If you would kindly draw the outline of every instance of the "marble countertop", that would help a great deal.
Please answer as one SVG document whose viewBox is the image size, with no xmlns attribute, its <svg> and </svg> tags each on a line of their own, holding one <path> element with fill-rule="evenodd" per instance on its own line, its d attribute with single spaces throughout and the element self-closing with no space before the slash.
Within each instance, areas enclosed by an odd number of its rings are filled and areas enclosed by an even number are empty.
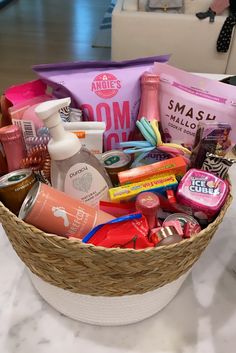
<svg viewBox="0 0 236 353">
<path fill-rule="evenodd" d="M 166 308 L 154 316 L 140 323 L 121 327 L 103 327 L 93 326 L 74 321 L 57 312 L 42 299 L 32 285 L 23 264 L 12 249 L 2 229 L 0 231 L 0 278 L 1 282 L 0 291 L 0 353 L 76 353 L 80 352 L 99 353 L 188 353 L 235 353 L 236 339 L 236 248 L 235 219 L 236 201 L 234 200 L 220 228 L 210 244 L 195 266 L 175 298 Z M 231 180 L 236 180 L 236 167 L 231 171 Z"/>
</svg>

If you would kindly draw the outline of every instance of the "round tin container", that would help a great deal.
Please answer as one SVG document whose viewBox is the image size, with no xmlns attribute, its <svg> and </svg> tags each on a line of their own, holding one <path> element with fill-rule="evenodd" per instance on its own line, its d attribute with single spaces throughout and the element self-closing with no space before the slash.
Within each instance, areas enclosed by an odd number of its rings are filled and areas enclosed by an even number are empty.
<svg viewBox="0 0 236 353">
<path fill-rule="evenodd" d="M 188 215 L 183 213 L 174 213 L 167 217 L 163 223 L 163 225 L 164 227 L 166 223 L 167 225 L 169 221 L 174 221 L 178 220 L 180 223 L 182 227 L 184 235 L 183 234 L 183 238 L 189 238 L 194 234 L 199 233 L 201 230 L 201 228 L 199 224 L 196 219 L 191 216 Z"/>
<path fill-rule="evenodd" d="M 0 178 L 0 201 L 11 211 L 17 215 L 26 196 L 28 192 L 36 181 L 35 176 L 30 169 L 21 169 L 12 172 L 5 175 Z"/>
<path fill-rule="evenodd" d="M 183 239 L 182 238 L 177 232 L 174 226 L 162 226 L 162 227 L 156 228 L 153 229 L 150 234 L 150 239 L 154 244 L 155 248 L 157 246 L 168 245 L 176 243 L 181 241 Z"/>
<path fill-rule="evenodd" d="M 123 151 L 119 150 L 114 150 L 103 153 L 101 157 L 103 164 L 107 172 L 110 177 L 113 186 L 115 186 L 119 185 L 118 173 L 122 171 L 127 170 L 131 166 L 132 160 L 130 155 L 129 154 L 125 154 Z"/>
</svg>

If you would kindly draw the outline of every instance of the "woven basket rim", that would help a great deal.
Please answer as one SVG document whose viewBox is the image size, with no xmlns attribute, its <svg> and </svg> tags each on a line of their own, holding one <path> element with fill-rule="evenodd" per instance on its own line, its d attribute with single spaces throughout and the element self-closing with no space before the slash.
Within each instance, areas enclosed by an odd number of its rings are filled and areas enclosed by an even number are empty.
<svg viewBox="0 0 236 353">
<path fill-rule="evenodd" d="M 73 246 L 78 246 L 78 248 L 84 248 L 91 249 L 96 252 L 96 251 L 101 252 L 101 251 L 111 253 L 123 252 L 133 253 L 137 254 L 139 252 L 143 252 L 147 253 L 152 252 L 157 252 L 161 249 L 170 249 L 176 247 L 180 247 L 183 242 L 190 243 L 194 241 L 198 237 L 204 237 L 205 232 L 209 231 L 217 225 L 215 224 L 221 223 L 221 219 L 230 205 L 232 201 L 233 197 L 231 191 L 230 192 L 226 200 L 224 205 L 221 209 L 215 220 L 208 225 L 208 226 L 192 237 L 187 239 L 183 239 L 181 242 L 172 244 L 155 247 L 151 247 L 142 249 L 124 248 L 108 248 L 87 243 L 83 243 L 80 239 L 76 238 L 68 238 L 64 237 L 54 234 L 45 232 L 37 228 L 36 227 L 25 222 L 14 214 L 0 202 L 0 208 L 4 208 L 4 210 L 10 215 L 8 216 L 12 218 L 16 221 L 40 236 L 46 237 L 48 241 L 50 237 L 56 240 L 60 240 L 60 244 L 66 243 L 67 244 L 73 244 Z"/>
<path fill-rule="evenodd" d="M 31 272 L 38 276 L 45 281 L 60 288 L 76 293 L 95 296 L 103 296 L 107 297 L 140 294 L 159 288 L 175 280 L 188 271 L 198 259 L 209 243 L 223 220 L 227 209 L 231 205 L 232 197 L 230 193 L 215 220 L 199 233 L 188 239 L 184 239 L 178 243 L 151 248 L 139 249 L 107 248 L 84 243 L 79 239 L 70 239 L 53 234 L 46 233 L 20 219 L 0 203 L 0 218 L 7 235 L 15 251 Z"/>
</svg>

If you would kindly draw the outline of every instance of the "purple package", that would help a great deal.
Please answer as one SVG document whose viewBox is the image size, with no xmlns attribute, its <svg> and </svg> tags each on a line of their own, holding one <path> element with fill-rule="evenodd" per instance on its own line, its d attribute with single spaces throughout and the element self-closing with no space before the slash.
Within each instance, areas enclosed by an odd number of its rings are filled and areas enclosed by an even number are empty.
<svg viewBox="0 0 236 353">
<path fill-rule="evenodd" d="M 169 55 L 163 55 L 119 62 L 104 61 L 96 62 L 77 62 L 53 64 L 39 65 L 34 66 L 33 69 L 43 81 L 53 88 L 53 95 L 58 98 L 65 97 L 69 95 L 72 99 L 72 105 L 73 107 L 82 109 L 84 119 L 90 121 L 104 121 L 106 124 L 106 130 L 104 134 L 104 151 L 119 148 L 119 143 L 127 141 L 131 132 L 134 129 L 139 107 L 140 95 L 140 78 L 143 72 L 149 70 L 155 62 L 167 62 Z"/>
<path fill-rule="evenodd" d="M 201 123 L 220 123 L 229 124 L 232 128 L 231 136 L 234 143 L 236 139 L 236 87 L 232 85 L 228 85 L 224 83 L 198 75 L 181 70 L 164 63 L 154 63 L 153 72 L 160 75 L 159 94 L 160 101 L 159 101 L 161 121 L 163 130 L 171 136 L 171 141 L 177 143 L 183 144 L 190 149 L 194 142 L 198 124 Z"/>
</svg>

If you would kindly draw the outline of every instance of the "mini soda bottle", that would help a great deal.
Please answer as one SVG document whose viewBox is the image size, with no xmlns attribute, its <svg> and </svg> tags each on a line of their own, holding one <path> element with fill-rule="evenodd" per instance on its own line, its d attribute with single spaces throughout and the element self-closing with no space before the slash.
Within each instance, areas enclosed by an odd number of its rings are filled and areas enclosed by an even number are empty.
<svg viewBox="0 0 236 353">
<path fill-rule="evenodd" d="M 160 120 L 159 113 L 159 83 L 160 79 L 159 76 L 153 73 L 149 72 L 145 72 L 141 77 L 141 98 L 139 111 L 137 120 L 138 119 L 139 120 L 143 117 L 144 117 L 149 121 L 155 119 L 159 121 Z"/>
<path fill-rule="evenodd" d="M 21 163 L 22 159 L 26 156 L 26 153 L 23 142 L 22 133 L 20 127 L 19 127 L 15 125 L 7 125 L 9 126 L 2 127 L 0 130 L 0 140 L 3 146 L 5 153 L 9 172 L 20 169 L 21 167 Z"/>
<path fill-rule="evenodd" d="M 160 80 L 159 76 L 151 72 L 144 72 L 140 80 L 141 90 L 141 94 L 140 105 L 137 120 L 141 120 L 142 117 L 146 118 L 150 123 L 154 119 L 160 122 L 159 107 L 159 84 Z M 136 126 L 132 134 L 131 132 L 130 140 L 136 141 L 144 139 L 141 133 Z"/>
</svg>

